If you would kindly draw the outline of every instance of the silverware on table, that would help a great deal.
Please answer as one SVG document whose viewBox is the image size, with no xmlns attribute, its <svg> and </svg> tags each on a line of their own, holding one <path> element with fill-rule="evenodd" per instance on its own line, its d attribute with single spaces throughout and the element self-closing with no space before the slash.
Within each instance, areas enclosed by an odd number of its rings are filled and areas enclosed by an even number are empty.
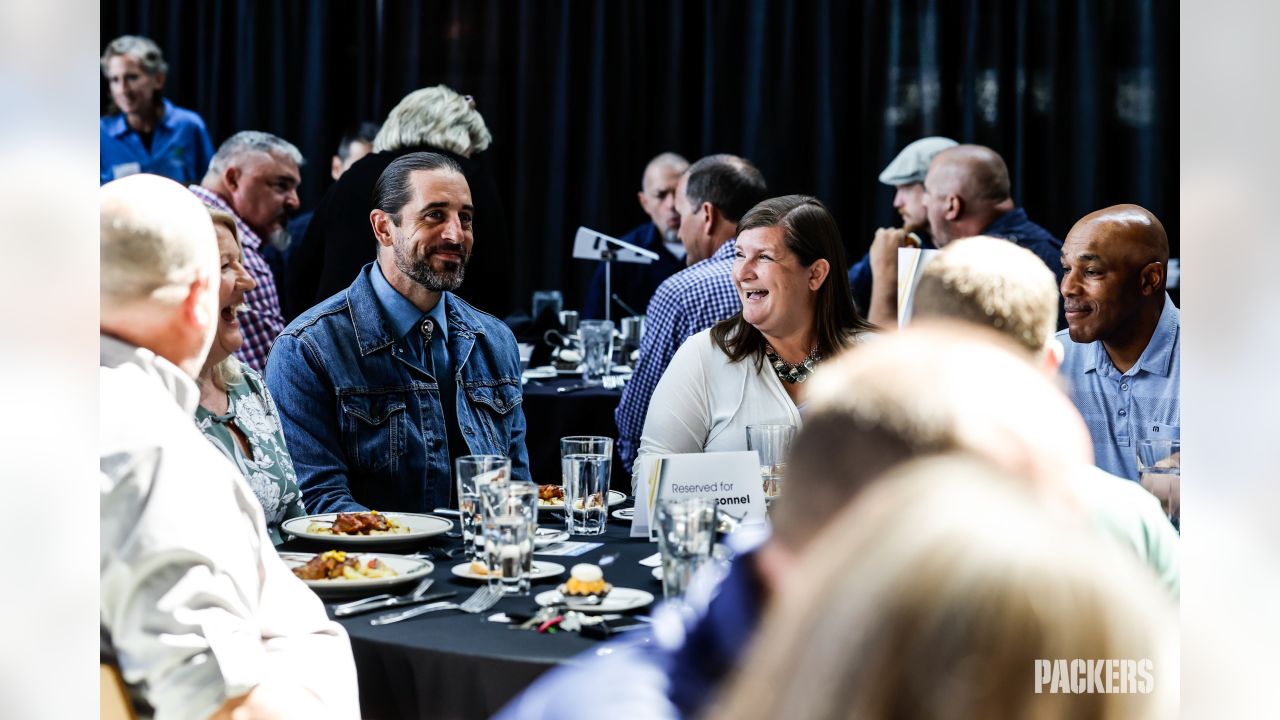
<svg viewBox="0 0 1280 720">
<path fill-rule="evenodd" d="M 470 614 L 475 614 L 486 611 L 494 606 L 502 596 L 502 588 L 486 585 L 478 589 L 461 604 L 444 602 L 425 605 L 407 610 L 382 615 L 370 621 L 370 625 L 383 625 L 395 623 L 421 615 L 433 612 L 447 610 L 458 610 Z"/>
<path fill-rule="evenodd" d="M 435 580 L 429 576 L 423 578 L 411 591 L 400 596 L 389 594 L 382 594 L 342 604 L 335 607 L 335 615 L 339 617 L 355 613 L 359 608 L 389 606 L 397 604 L 395 601 L 402 598 L 407 599 L 418 599 L 422 598 Z"/>
<path fill-rule="evenodd" d="M 349 617 L 391 607 L 401 607 L 441 601 L 456 595 L 457 591 L 446 591 L 448 592 L 435 593 L 421 597 L 413 598 L 400 597 L 382 601 L 380 603 L 370 604 L 350 609 L 340 613 L 335 610 L 335 617 Z"/>
</svg>

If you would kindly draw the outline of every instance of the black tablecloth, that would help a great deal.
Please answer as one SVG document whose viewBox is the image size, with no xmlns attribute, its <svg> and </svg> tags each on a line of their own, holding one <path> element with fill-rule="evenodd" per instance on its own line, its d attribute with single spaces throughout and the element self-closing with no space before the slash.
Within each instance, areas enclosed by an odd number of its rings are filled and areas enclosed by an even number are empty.
<svg viewBox="0 0 1280 720">
<path fill-rule="evenodd" d="M 604 544 L 579 556 L 534 556 L 566 566 L 566 575 L 534 582 L 530 596 L 505 598 L 493 609 L 475 616 L 447 610 L 385 626 L 371 626 L 369 620 L 379 612 L 339 620 L 350 635 L 358 673 L 361 709 L 365 718 L 487 718 L 545 671 L 562 661 L 595 646 L 596 642 L 569 631 L 550 635 L 518 630 L 485 619 L 496 612 L 532 613 L 536 608 L 532 596 L 550 589 L 567 577 L 568 568 L 579 562 L 598 562 L 602 556 L 618 552 L 617 560 L 605 568 L 606 578 L 616 586 L 643 589 L 662 599 L 661 583 L 652 577 L 651 568 L 639 565 L 637 561 L 657 551 L 656 544 L 628 537 L 630 523 L 610 517 L 606 535 L 593 537 L 579 536 L 570 539 Z M 455 590 L 459 593 L 449 600 L 462 601 L 480 584 L 451 575 L 451 567 L 468 561 L 460 552 L 453 560 L 437 559 L 431 593 Z M 460 540 L 442 537 L 378 551 L 400 553 L 460 547 Z M 328 547 L 296 538 L 281 548 L 298 551 L 322 551 Z M 544 512 L 541 523 L 547 527 L 563 527 Z M 333 606 L 348 599 L 325 603 L 331 614 Z M 651 607 L 634 610 L 632 614 L 646 614 Z"/>
<path fill-rule="evenodd" d="M 527 425 L 526 443 L 533 482 L 541 484 L 561 484 L 559 440 L 563 437 L 574 435 L 593 435 L 617 438 L 617 427 L 613 415 L 621 396 L 621 389 L 608 390 L 597 387 L 559 394 L 556 388 L 580 384 L 580 376 L 545 380 L 529 380 L 524 387 L 523 407 Z M 615 447 L 610 487 L 631 494 L 630 476 L 626 475 Z"/>
</svg>

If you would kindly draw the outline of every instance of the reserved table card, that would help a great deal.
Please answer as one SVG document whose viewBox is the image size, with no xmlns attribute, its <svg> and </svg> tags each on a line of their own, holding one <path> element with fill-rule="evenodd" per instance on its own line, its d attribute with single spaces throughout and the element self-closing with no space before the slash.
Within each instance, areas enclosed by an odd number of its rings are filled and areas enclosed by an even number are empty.
<svg viewBox="0 0 1280 720">
<path fill-rule="evenodd" d="M 747 523 L 765 523 L 767 516 L 758 455 L 752 451 L 696 453 L 648 457 L 638 460 L 635 513 L 631 529 L 631 537 L 648 537 L 656 542 L 652 520 L 658 500 L 673 497 L 708 497 L 714 500 L 720 510 L 727 512 Z"/>
</svg>

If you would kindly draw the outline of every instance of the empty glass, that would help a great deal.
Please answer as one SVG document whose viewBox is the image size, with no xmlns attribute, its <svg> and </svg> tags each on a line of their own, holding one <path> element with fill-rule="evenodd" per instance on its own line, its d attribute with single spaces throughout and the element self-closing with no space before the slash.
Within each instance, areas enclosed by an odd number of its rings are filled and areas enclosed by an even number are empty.
<svg viewBox="0 0 1280 720">
<path fill-rule="evenodd" d="M 585 436 L 561 438 L 562 473 L 564 488 L 564 504 L 567 528 L 570 534 L 593 535 L 604 533 L 608 516 L 608 497 L 613 447 L 613 440 L 607 437 Z"/>
<path fill-rule="evenodd" d="M 780 495 L 788 451 L 797 431 L 793 425 L 779 424 L 760 424 L 746 426 L 747 449 L 756 451 L 759 458 L 764 495 L 769 499 Z"/>
<path fill-rule="evenodd" d="M 711 556 L 715 527 L 715 503 L 710 497 L 687 497 L 661 500 L 656 510 L 656 524 L 663 569 L 662 575 L 664 598 L 671 599 L 683 596 L 693 575 Z"/>
<path fill-rule="evenodd" d="M 1138 440 L 1136 447 L 1137 466 L 1141 485 L 1159 499 L 1162 507 L 1175 527 L 1180 529 L 1180 440 L 1150 439 Z"/>
<path fill-rule="evenodd" d="M 599 381 L 610 372 L 612 359 L 614 326 L 611 321 L 597 320 L 586 320 L 580 322 L 578 329 L 579 342 L 584 366 L 584 381 L 595 382 Z"/>
<path fill-rule="evenodd" d="M 483 563 L 480 529 L 482 510 L 480 499 L 480 487 L 490 482 L 508 480 L 511 476 L 511 466 L 509 458 L 497 455 L 470 455 L 459 457 L 455 462 L 460 519 L 462 529 L 464 546 L 470 559 Z"/>
</svg>

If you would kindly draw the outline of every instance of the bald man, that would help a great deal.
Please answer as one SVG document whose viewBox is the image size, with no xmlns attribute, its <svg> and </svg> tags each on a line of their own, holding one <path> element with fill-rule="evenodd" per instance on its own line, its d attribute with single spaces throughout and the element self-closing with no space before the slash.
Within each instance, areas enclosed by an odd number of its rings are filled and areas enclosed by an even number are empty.
<svg viewBox="0 0 1280 720">
<path fill-rule="evenodd" d="M 641 208 L 650 220 L 618 238 L 657 253 L 660 259 L 648 264 L 614 263 L 611 281 L 612 291 L 622 302 L 613 306 L 611 317 L 643 314 L 657 287 L 667 278 L 686 267 L 686 253 L 679 237 L 680 217 L 675 208 L 675 198 L 678 181 L 689 165 L 686 159 L 676 153 L 666 152 L 655 157 L 647 164 L 637 196 Z M 605 270 L 602 262 L 593 275 L 581 316 L 587 319 L 604 319 L 606 304 L 613 301 L 605 296 Z"/>
<path fill-rule="evenodd" d="M 1064 274 L 1059 284 L 1069 329 L 1056 334 L 1065 350 L 1061 371 L 1069 384 L 1070 396 L 1084 417 L 1095 445 L 1096 465 L 1113 474 L 1138 481 L 1134 449 L 1140 439 L 1180 439 L 1180 313 L 1165 291 L 1169 246 L 1164 227 L 1152 213 L 1136 205 L 1117 205 L 1089 214 L 1076 223 L 1068 235 L 1060 255 Z"/>
<path fill-rule="evenodd" d="M 1011 196 L 1008 169 L 1002 157 L 989 147 L 963 144 L 939 152 L 931 162 L 924 183 L 923 203 L 934 244 L 941 249 L 954 239 L 982 235 L 1006 239 L 1033 252 L 1057 277 L 1061 277 L 1059 259 L 1062 243 L 1044 228 L 1031 221 L 1024 210 L 1016 206 Z M 896 327 L 897 301 L 897 274 L 896 249 L 882 256 L 874 278 L 869 320 L 883 327 Z M 1065 319 L 1059 313 L 1058 328 L 1065 327 Z M 877 262 L 874 251 L 872 261 Z"/>
</svg>

